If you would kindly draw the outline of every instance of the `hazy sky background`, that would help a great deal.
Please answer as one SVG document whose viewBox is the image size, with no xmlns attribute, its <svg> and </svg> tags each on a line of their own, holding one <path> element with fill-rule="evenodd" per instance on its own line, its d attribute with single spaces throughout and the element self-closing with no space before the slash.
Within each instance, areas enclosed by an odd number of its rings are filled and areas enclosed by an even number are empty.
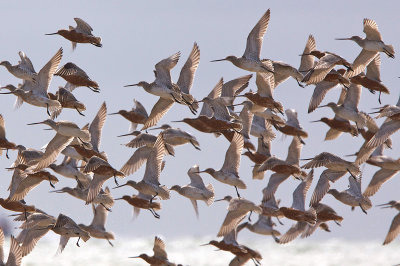
<svg viewBox="0 0 400 266">
<path fill-rule="evenodd" d="M 363 36 L 363 18 L 370 18 L 376 21 L 385 42 L 399 49 L 398 16 L 399 4 L 395 1 L 386 1 L 382 4 L 375 1 L 337 1 L 327 4 L 317 1 L 290 1 L 284 4 L 277 1 L 199 1 L 163 1 L 150 3 L 127 1 L 71 1 L 65 2 L 43 1 L 8 1 L 0 4 L 2 22 L 0 60 L 9 60 L 13 65 L 19 60 L 18 51 L 22 50 L 30 57 L 37 72 L 63 46 L 64 54 L 61 65 L 71 61 L 86 71 L 91 78 L 100 84 L 101 94 L 96 94 L 86 88 L 79 88 L 74 91 L 75 96 L 87 106 L 84 118 L 74 110 L 64 109 L 59 119 L 72 121 L 82 126 L 93 119 L 103 101 L 107 103 L 108 113 L 131 108 L 134 99 L 141 101 L 149 112 L 158 98 L 137 87 L 122 87 L 143 80 L 150 82 L 154 80 L 153 69 L 156 63 L 178 51 L 182 53 L 179 63 L 172 71 L 172 77 L 175 81 L 195 42 L 200 46 L 201 58 L 191 92 L 198 100 L 207 95 L 221 77 L 226 81 L 249 74 L 227 62 L 211 63 L 210 60 L 222 58 L 230 54 L 240 56 L 244 53 L 247 35 L 267 9 L 271 8 L 271 18 L 262 49 L 262 57 L 285 62 L 297 67 L 309 34 L 314 34 L 318 49 L 334 52 L 352 62 L 362 49 L 351 41 L 334 41 L 336 37 Z M 163 235 L 169 238 L 184 236 L 216 235 L 226 214 L 226 203 L 217 203 L 209 207 L 199 201 L 200 220 L 197 220 L 189 200 L 171 190 L 171 200 L 162 201 L 161 220 L 156 219 L 144 209 L 136 220 L 132 220 L 132 207 L 122 200 L 116 202 L 109 216 L 106 228 L 115 233 L 117 238 L 128 237 Z M 339 155 L 355 153 L 364 141 L 346 134 L 336 140 L 323 142 L 328 127 L 321 123 L 309 123 L 324 116 L 333 117 L 331 109 L 319 109 L 307 115 L 308 104 L 315 86 L 300 88 L 292 78 L 276 88 L 275 98 L 287 108 L 297 109 L 300 123 L 309 134 L 300 158 L 309 158 L 326 151 Z M 225 138 L 199 132 L 183 124 L 171 124 L 189 131 L 197 137 L 203 150 L 197 151 L 190 145 L 176 147 L 176 157 L 165 157 L 166 166 L 161 175 L 161 183 L 169 187 L 176 184 L 183 185 L 189 182 L 186 172 L 193 164 L 199 164 L 201 169 L 209 167 L 220 168 L 229 144 Z M 382 243 L 396 211 L 372 207 L 366 216 L 359 208 L 352 212 L 349 207 L 337 201 L 329 194 L 321 201 L 330 205 L 344 218 L 341 228 L 330 223 L 332 233 L 318 231 L 309 239 L 322 240 L 331 238 L 356 239 L 378 239 Z M 55 131 L 44 131 L 42 126 L 29 127 L 25 124 L 47 119 L 46 109 L 25 104 L 18 110 L 12 109 L 16 96 L 0 95 L 1 112 L 5 118 L 7 138 L 11 141 L 38 149 L 47 143 L 54 135 Z M 92 217 L 91 206 L 68 195 L 49 193 L 50 188 L 47 182 L 43 182 L 26 197 L 27 202 L 55 216 L 61 212 L 71 217 L 78 223 L 90 224 Z M 115 137 L 128 132 L 129 122 L 119 116 L 108 116 L 104 127 L 101 148 L 108 153 L 110 164 L 119 169 L 135 150 L 120 145 L 131 139 Z M 77 49 L 72 52 L 71 43 L 60 36 L 44 36 L 74 24 L 74 17 L 82 18 L 94 28 L 93 34 L 102 37 L 103 49 L 87 44 L 78 44 Z M 399 68 L 398 59 L 393 60 L 382 54 L 382 81 L 391 91 L 391 95 L 382 95 L 382 104 L 395 104 L 398 98 Z M 243 197 L 258 203 L 262 199 L 261 189 L 266 186 L 271 172 L 267 172 L 264 180 L 251 180 L 252 162 L 246 157 L 242 157 L 240 175 L 249 188 L 240 192 Z M 400 176 L 395 176 L 371 199 L 374 205 L 399 199 Z M 275 197 L 282 199 L 282 206 L 292 205 L 292 192 L 299 183 L 291 178 L 279 187 Z M 284 159 L 292 137 L 282 137 L 279 132 L 272 144 L 272 154 Z M 193 116 L 187 107 L 175 104 L 159 124 Z M 204 173 L 203 182 L 213 184 L 217 199 L 229 194 L 234 195 L 234 187 L 223 184 Z M 363 89 L 359 109 L 368 112 L 379 104 L 376 96 Z M 12 173 L 2 169 L 0 197 L 6 197 Z M 17 84 L 19 80 L 0 67 L 0 85 Z M 363 191 L 378 168 L 363 165 Z M 399 157 L 399 137 L 397 133 L 393 137 L 393 150 L 384 151 L 388 156 Z M 0 169 L 10 166 L 18 153 L 10 150 L 10 159 L 0 157 Z M 114 197 L 135 193 L 132 187 L 111 190 Z M 330 186 L 341 191 L 348 187 L 347 176 Z M 53 92 L 66 81 L 55 76 L 48 91 Z M 337 101 L 340 88 L 330 91 L 323 102 Z M 307 196 L 307 205 L 323 167 L 315 170 L 313 184 Z M 55 188 L 74 185 L 74 181 L 58 176 L 60 181 Z M 144 168 L 121 182 L 142 179 Z M 277 228 L 283 233 L 295 222 L 285 219 L 284 225 Z M 273 239 L 245 232 L 239 237 Z M 255 75 L 250 81 L 249 89 L 256 90 Z M 0 215 L 5 217 L 10 213 L 0 209 Z M 105 185 L 115 187 L 111 178 Z"/>
</svg>

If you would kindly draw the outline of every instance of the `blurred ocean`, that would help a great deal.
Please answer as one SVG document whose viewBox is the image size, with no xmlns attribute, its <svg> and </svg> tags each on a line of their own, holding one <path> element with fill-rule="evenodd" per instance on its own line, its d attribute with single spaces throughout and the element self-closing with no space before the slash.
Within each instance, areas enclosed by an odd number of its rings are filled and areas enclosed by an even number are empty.
<svg viewBox="0 0 400 266">
<path fill-rule="evenodd" d="M 387 246 L 382 246 L 381 242 L 375 241 L 356 241 L 352 242 L 336 239 L 325 241 L 312 241 L 301 239 L 285 245 L 278 245 L 270 237 L 265 239 L 249 240 L 240 242 L 260 252 L 263 256 L 262 265 L 277 266 L 306 266 L 310 265 L 320 266 L 349 265 L 354 266 L 358 265 L 363 266 L 372 265 L 381 266 L 386 265 L 390 266 L 400 263 L 400 244 L 398 240 Z M 22 265 L 38 265 L 42 266 L 65 265 L 148 265 L 140 259 L 129 259 L 128 256 L 136 256 L 142 253 L 153 254 L 153 238 L 140 238 L 132 240 L 121 240 L 113 241 L 114 247 L 110 246 L 106 241 L 91 239 L 85 243 L 80 241 L 80 249 L 75 245 L 77 238 L 71 239 L 63 253 L 55 256 L 58 245 L 58 239 L 41 239 L 31 254 L 24 258 Z M 227 265 L 234 256 L 228 252 L 218 251 L 212 246 L 199 246 L 215 238 L 211 237 L 166 239 L 166 248 L 170 261 L 187 265 L 210 266 Z M 5 251 L 7 255 L 9 242 L 7 239 Z M 245 265 L 255 265 L 251 260 Z"/>
</svg>

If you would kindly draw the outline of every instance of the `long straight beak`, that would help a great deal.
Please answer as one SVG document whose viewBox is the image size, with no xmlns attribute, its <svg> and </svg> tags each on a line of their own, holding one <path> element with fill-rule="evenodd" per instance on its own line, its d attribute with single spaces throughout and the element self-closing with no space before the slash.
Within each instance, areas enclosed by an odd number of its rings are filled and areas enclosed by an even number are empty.
<svg viewBox="0 0 400 266">
<path fill-rule="evenodd" d="M 140 256 L 135 256 L 133 257 L 127 257 L 130 258 L 140 258 Z"/>
<path fill-rule="evenodd" d="M 351 38 L 335 38 L 335 40 L 351 40 Z"/>
<path fill-rule="evenodd" d="M 223 58 L 225 59 L 220 59 L 209 61 L 212 62 L 225 61 L 228 59 Z"/>
<path fill-rule="evenodd" d="M 114 198 L 114 200 L 122 200 L 124 198 Z"/>
<path fill-rule="evenodd" d="M 381 208 L 389 208 L 392 206 L 388 203 L 384 203 L 386 204 L 380 204 L 375 206 L 385 206 Z"/>
<path fill-rule="evenodd" d="M 197 172 L 193 172 L 196 173 L 205 173 L 207 171 L 199 171 Z"/>
<path fill-rule="evenodd" d="M 315 158 L 305 158 L 303 159 L 299 159 L 303 161 L 306 160 L 311 160 Z"/>
<path fill-rule="evenodd" d="M 199 245 L 202 246 L 211 245 L 208 243 L 204 244 Z"/>
<path fill-rule="evenodd" d="M 26 125 L 32 125 L 43 124 L 43 122 L 37 122 L 35 123 L 30 123 Z"/>
<path fill-rule="evenodd" d="M 357 156 L 357 153 L 352 154 L 344 155 L 346 157 Z"/>
<path fill-rule="evenodd" d="M 59 190 L 48 191 L 51 193 L 64 193 L 64 191 L 62 191 L 61 189 Z"/>
<path fill-rule="evenodd" d="M 131 84 L 129 85 L 125 85 L 124 87 L 137 86 L 140 84 Z"/>
<path fill-rule="evenodd" d="M 158 127 L 154 128 L 148 129 L 149 131 L 154 130 L 163 129 L 161 127 Z"/>
<path fill-rule="evenodd" d="M 125 134 L 117 136 L 117 137 L 130 136 L 134 134 L 132 133 L 128 133 L 126 134 Z"/>
<path fill-rule="evenodd" d="M 214 200 L 214 202 L 223 201 L 225 199 L 217 199 L 219 200 Z"/>
<path fill-rule="evenodd" d="M 57 32 L 53 33 L 49 33 L 44 35 L 57 35 L 59 33 Z"/>
<path fill-rule="evenodd" d="M 319 122 L 323 122 L 320 120 L 317 120 L 313 121 L 309 121 L 312 123 Z"/>
<path fill-rule="evenodd" d="M 173 122 L 185 122 L 182 120 L 178 120 L 176 121 L 170 121 Z"/>
<path fill-rule="evenodd" d="M 116 112 L 114 113 L 107 114 L 110 115 L 115 115 L 120 113 Z"/>
<path fill-rule="evenodd" d="M 11 92 L 7 92 L 1 93 L 0 94 L 12 94 L 14 92 L 9 91 Z"/>
<path fill-rule="evenodd" d="M 329 105 L 323 105 L 316 107 L 317 108 L 329 107 L 327 106 Z"/>
<path fill-rule="evenodd" d="M 114 189 L 122 187 L 128 185 L 126 184 L 122 185 L 119 185 L 111 189 Z"/>
</svg>

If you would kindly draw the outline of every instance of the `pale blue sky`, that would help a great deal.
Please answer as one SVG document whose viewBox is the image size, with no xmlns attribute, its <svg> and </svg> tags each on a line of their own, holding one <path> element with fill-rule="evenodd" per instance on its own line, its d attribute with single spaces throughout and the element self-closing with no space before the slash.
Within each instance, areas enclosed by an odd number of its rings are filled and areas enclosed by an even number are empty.
<svg viewBox="0 0 400 266">
<path fill-rule="evenodd" d="M 123 88 L 123 85 L 135 83 L 142 80 L 152 82 L 154 64 L 178 51 L 182 53 L 181 60 L 172 72 L 173 79 L 177 80 L 179 72 L 196 40 L 201 50 L 201 58 L 191 93 L 198 99 L 206 96 L 221 77 L 226 81 L 249 73 L 226 62 L 210 63 L 210 60 L 222 58 L 230 54 L 242 56 L 248 33 L 266 10 L 271 8 L 271 18 L 262 49 L 262 57 L 283 61 L 297 67 L 309 33 L 314 35 L 318 49 L 335 52 L 352 62 L 361 50 L 355 43 L 334 41 L 338 37 L 363 36 L 362 18 L 371 18 L 377 22 L 384 40 L 398 49 L 399 38 L 398 5 L 397 1 L 385 1 L 384 5 L 374 1 L 338 1 L 328 4 L 317 1 L 290 1 L 284 4 L 279 1 L 236 1 L 171 1 L 149 3 L 128 1 L 72 1 L 64 2 L 44 1 L 8 1 L 0 4 L 2 22 L 0 60 L 18 61 L 18 51 L 22 50 L 30 57 L 37 71 L 51 58 L 60 47 L 65 48 L 62 63 L 73 62 L 85 70 L 89 76 L 100 84 L 101 94 L 96 94 L 85 88 L 77 88 L 73 94 L 87 105 L 86 117 L 79 116 L 74 110 L 64 110 L 60 119 L 73 121 L 81 126 L 92 120 L 102 102 L 106 101 L 109 113 L 131 108 L 133 98 L 141 101 L 149 112 L 158 98 L 137 87 Z M 106 227 L 118 237 L 153 236 L 160 233 L 166 237 L 183 236 L 216 235 L 226 213 L 226 203 L 217 203 L 209 207 L 199 202 L 201 219 L 197 220 L 189 200 L 171 191 L 171 200 L 162 202 L 161 219 L 157 220 L 147 211 L 142 211 L 137 220 L 132 221 L 132 207 L 122 201 L 116 202 Z M 307 108 L 314 86 L 300 88 L 292 78 L 275 90 L 275 98 L 286 107 L 298 110 L 300 123 L 309 134 L 301 158 L 309 158 L 325 150 L 340 155 L 355 153 L 363 141 L 345 134 L 335 141 L 323 142 L 327 126 L 308 122 L 324 116 L 333 117 L 332 110 L 319 110 L 307 115 Z M 197 151 L 190 145 L 176 147 L 176 157 L 166 157 L 166 166 L 160 182 L 168 186 L 188 184 L 187 170 L 194 164 L 199 164 L 201 169 L 208 167 L 220 168 L 229 143 L 222 137 L 218 138 L 199 132 L 182 124 L 171 124 L 189 131 L 198 138 L 202 151 Z M 329 204 L 344 218 L 341 228 L 332 223 L 330 234 L 319 231 L 310 238 L 320 240 L 338 237 L 348 239 L 383 239 L 395 214 L 394 210 L 383 210 L 373 207 L 366 216 L 358 207 L 354 212 L 328 195 L 322 201 Z M 55 133 L 51 131 L 44 131 L 39 127 L 28 127 L 27 123 L 40 121 L 47 118 L 46 110 L 25 104 L 18 110 L 13 110 L 14 96 L 0 94 L 1 112 L 5 119 L 8 140 L 37 149 L 47 143 Z M 47 183 L 43 183 L 26 197 L 27 201 L 55 216 L 61 212 L 70 216 L 78 223 L 90 223 L 92 216 L 91 207 L 67 195 L 51 194 Z M 130 140 L 115 137 L 128 131 L 129 123 L 121 117 L 109 116 L 105 124 L 102 140 L 101 149 L 106 151 L 113 166 L 119 169 L 135 150 L 119 145 Z M 70 42 L 59 36 L 43 35 L 74 24 L 74 17 L 81 17 L 93 27 L 95 35 L 103 37 L 103 48 L 81 43 L 73 53 Z M 398 59 L 393 60 L 382 54 L 382 81 L 391 89 L 391 94 L 382 96 L 383 103 L 394 104 L 398 99 L 399 69 Z M 261 200 L 261 189 L 266 186 L 270 172 L 263 181 L 251 180 L 252 163 L 243 156 L 239 174 L 249 187 L 241 195 L 256 202 Z M 371 199 L 374 205 L 398 199 L 399 176 L 390 181 Z M 276 197 L 282 199 L 282 205 L 291 205 L 291 193 L 298 183 L 291 178 L 278 189 Z M 272 154 L 285 159 L 291 138 L 279 135 L 272 145 Z M 187 107 L 175 105 L 159 124 L 192 116 Z M 204 183 L 213 183 L 217 198 L 234 193 L 234 188 L 217 182 L 208 175 L 203 174 Z M 364 89 L 359 108 L 367 112 L 379 105 L 376 97 Z M 6 197 L 11 173 L 1 169 L 2 175 L 0 197 Z M 0 71 L 0 85 L 17 84 L 17 80 L 2 67 Z M 363 190 L 378 167 L 366 166 L 363 173 Z M 399 135 L 393 135 L 393 150 L 385 152 L 394 157 L 399 157 Z M 0 169 L 8 167 L 16 157 L 16 152 L 11 152 L 9 161 L 3 155 L 0 159 Z M 112 191 L 114 198 L 135 192 L 131 187 Z M 64 85 L 64 80 L 55 76 L 49 90 L 54 92 L 59 85 Z M 331 186 L 341 191 L 347 188 L 347 177 Z M 328 94 L 324 102 L 337 101 L 339 88 Z M 61 177 L 57 188 L 74 185 L 73 181 Z M 322 169 L 317 169 L 307 200 L 309 199 Z M 293 222 L 285 219 L 285 225 L 277 228 L 284 233 Z M 125 179 L 140 180 L 144 169 Z M 256 89 L 254 76 L 248 88 Z M 248 238 L 264 237 L 245 233 Z M 113 179 L 105 184 L 114 187 Z M 0 209 L 0 215 L 10 214 Z"/>
</svg>

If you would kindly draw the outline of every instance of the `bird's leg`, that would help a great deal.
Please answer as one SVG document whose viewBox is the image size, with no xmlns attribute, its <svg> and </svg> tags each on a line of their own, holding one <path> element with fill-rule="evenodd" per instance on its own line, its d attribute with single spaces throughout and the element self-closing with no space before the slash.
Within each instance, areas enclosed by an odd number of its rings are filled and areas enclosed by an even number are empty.
<svg viewBox="0 0 400 266">
<path fill-rule="evenodd" d="M 75 176 L 75 181 L 76 179 L 79 188 L 84 188 L 84 187 L 81 182 L 78 178 L 79 177 Z"/>
<path fill-rule="evenodd" d="M 152 197 L 150 200 L 150 205 L 151 205 L 154 198 L 158 196 L 158 192 L 155 192 L 157 193 L 153 196 Z"/>
<path fill-rule="evenodd" d="M 271 234 L 276 243 L 280 243 L 280 241 L 278 237 L 273 233 Z"/>
<path fill-rule="evenodd" d="M 85 116 L 85 114 L 81 113 L 78 108 L 75 107 L 76 111 L 82 116 Z"/>
<path fill-rule="evenodd" d="M 361 204 L 359 204 L 360 207 L 365 214 L 367 214 L 366 210 L 363 208 Z"/>
<path fill-rule="evenodd" d="M 27 217 L 28 219 L 26 209 L 24 207 L 24 213 L 25 221 L 27 221 Z"/>
<path fill-rule="evenodd" d="M 200 150 L 202 150 L 194 144 L 193 141 L 191 141 L 189 142 L 193 145 L 195 149 Z"/>
<path fill-rule="evenodd" d="M 78 240 L 76 243 L 77 246 L 80 247 L 79 243 L 80 237 L 79 235 Z"/>
<path fill-rule="evenodd" d="M 353 178 L 357 180 L 357 177 L 353 175 L 351 171 L 348 169 L 346 169 L 350 174 Z"/>
<path fill-rule="evenodd" d="M 256 266 L 258 266 L 262 264 L 256 259 L 252 257 L 251 260 L 253 261 Z"/>
<path fill-rule="evenodd" d="M 112 210 L 104 205 L 103 203 L 99 203 L 108 211 L 111 212 Z"/>
<path fill-rule="evenodd" d="M 169 94 L 172 96 L 175 102 L 180 103 L 181 103 L 181 102 L 177 100 L 173 93 Z"/>
<path fill-rule="evenodd" d="M 381 105 L 381 90 L 379 93 L 378 101 Z"/>
<path fill-rule="evenodd" d="M 6 149 L 6 158 L 9 159 L 9 157 L 8 153 L 9 149 Z"/>
<path fill-rule="evenodd" d="M 251 222 L 251 218 L 252 212 L 251 210 L 250 213 L 248 217 L 248 221 Z"/>
<path fill-rule="evenodd" d="M 118 182 L 117 181 L 115 174 L 114 177 L 114 181 L 117 186 L 119 186 Z"/>
<path fill-rule="evenodd" d="M 49 111 L 49 105 L 50 104 L 46 103 L 46 107 L 47 113 L 50 117 L 51 115 Z"/>
<path fill-rule="evenodd" d="M 49 179 L 50 186 L 54 189 L 55 189 L 55 187 L 53 183 L 51 181 L 49 176 L 48 180 Z"/>
<path fill-rule="evenodd" d="M 160 217 L 160 215 L 159 214 L 155 212 L 153 208 L 149 208 L 148 210 L 152 213 L 155 218 L 159 219 Z"/>
<path fill-rule="evenodd" d="M 88 88 L 94 92 L 98 93 L 101 91 L 99 89 L 88 86 Z"/>
<path fill-rule="evenodd" d="M 306 144 L 302 139 L 300 136 L 298 136 L 300 143 L 304 145 Z"/>
<path fill-rule="evenodd" d="M 241 198 L 237 188 L 237 186 L 233 186 L 235 187 L 238 198 Z"/>
<path fill-rule="evenodd" d="M 107 238 L 106 239 L 111 246 L 114 247 L 114 246 L 111 241 Z"/>
<path fill-rule="evenodd" d="M 296 79 L 297 82 L 300 87 L 304 88 L 304 84 L 303 86 L 299 81 L 299 80 Z"/>
<path fill-rule="evenodd" d="M 280 221 L 279 217 L 276 217 L 277 221 L 282 225 L 285 225 Z"/>
<path fill-rule="evenodd" d="M 341 224 L 335 220 L 333 221 L 339 226 L 341 226 Z"/>
</svg>

